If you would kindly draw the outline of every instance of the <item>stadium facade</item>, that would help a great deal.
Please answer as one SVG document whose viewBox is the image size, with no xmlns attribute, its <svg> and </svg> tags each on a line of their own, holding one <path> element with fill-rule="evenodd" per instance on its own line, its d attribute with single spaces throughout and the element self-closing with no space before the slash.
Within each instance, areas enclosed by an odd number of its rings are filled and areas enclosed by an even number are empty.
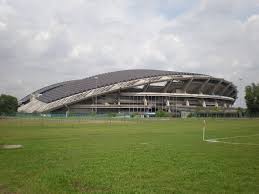
<svg viewBox="0 0 259 194">
<path fill-rule="evenodd" d="M 127 112 L 150 113 L 162 110 L 170 112 L 185 111 L 191 112 L 199 109 L 209 109 L 214 108 L 230 109 L 237 98 L 237 89 L 234 84 L 224 79 L 202 74 L 181 72 L 153 70 L 138 69 L 128 70 L 105 73 L 83 79 L 63 82 L 51 85 L 38 90 L 20 100 L 18 111 L 28 113 L 84 113 L 95 112 L 102 113 L 113 112 L 120 113 Z"/>
</svg>

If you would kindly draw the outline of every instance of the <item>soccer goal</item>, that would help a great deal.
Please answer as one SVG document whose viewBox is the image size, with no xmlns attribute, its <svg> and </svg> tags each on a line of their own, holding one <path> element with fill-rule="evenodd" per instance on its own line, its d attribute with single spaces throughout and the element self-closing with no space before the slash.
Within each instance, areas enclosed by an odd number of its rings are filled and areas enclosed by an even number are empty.
<svg viewBox="0 0 259 194">
<path fill-rule="evenodd" d="M 226 122 L 224 126 L 224 120 L 223 122 L 222 120 L 223 124 L 220 125 L 215 127 L 217 129 L 210 129 L 207 124 L 207 120 L 203 120 L 202 139 L 204 142 L 213 143 L 229 144 L 236 145 L 244 145 L 259 146 L 259 130 L 254 127 L 236 125 L 232 125 Z"/>
</svg>

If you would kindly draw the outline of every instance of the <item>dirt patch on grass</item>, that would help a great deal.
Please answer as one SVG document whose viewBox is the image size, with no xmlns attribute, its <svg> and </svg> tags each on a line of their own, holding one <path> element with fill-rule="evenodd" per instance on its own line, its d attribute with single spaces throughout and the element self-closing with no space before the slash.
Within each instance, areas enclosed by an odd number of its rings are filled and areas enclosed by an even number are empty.
<svg viewBox="0 0 259 194">
<path fill-rule="evenodd" d="M 0 193 L 3 194 L 18 194 L 14 192 L 10 192 L 8 188 L 7 187 L 7 186 L 0 184 Z"/>
<path fill-rule="evenodd" d="M 73 188 L 77 191 L 85 193 L 97 193 L 95 192 L 101 193 L 105 193 L 110 192 L 112 191 L 108 188 L 102 187 L 95 187 L 87 185 L 79 181 L 73 181 L 72 184 Z"/>
<path fill-rule="evenodd" d="M 0 148 L 3 149 L 16 149 L 23 148 L 23 146 L 18 144 L 14 145 L 0 145 Z"/>
</svg>

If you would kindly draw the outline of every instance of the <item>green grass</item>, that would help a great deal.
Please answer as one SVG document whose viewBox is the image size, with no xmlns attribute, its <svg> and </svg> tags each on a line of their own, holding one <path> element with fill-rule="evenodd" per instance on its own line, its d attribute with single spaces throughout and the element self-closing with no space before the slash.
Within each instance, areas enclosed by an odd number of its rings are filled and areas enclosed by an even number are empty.
<svg viewBox="0 0 259 194">
<path fill-rule="evenodd" d="M 141 121 L 113 122 L 83 121 L 23 120 L 0 120 L 0 144 L 22 144 L 24 149 L 8 150 L 0 149 L 0 193 L 218 193 L 259 193 L 259 146 L 236 145 L 202 142 L 202 120 L 197 119 L 152 121 Z M 242 135 L 259 134 L 259 120 L 217 120 L 209 119 L 207 123 L 207 129 L 206 134 L 207 138 L 212 138 Z M 240 138 L 240 142 L 259 143 L 259 137 Z M 228 141 L 239 141 L 236 139 Z"/>
</svg>

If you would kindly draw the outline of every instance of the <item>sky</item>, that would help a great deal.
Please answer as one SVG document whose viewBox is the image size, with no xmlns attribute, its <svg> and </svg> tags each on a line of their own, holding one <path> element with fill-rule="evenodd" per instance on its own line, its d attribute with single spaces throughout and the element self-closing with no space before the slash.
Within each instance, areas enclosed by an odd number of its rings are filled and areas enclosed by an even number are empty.
<svg viewBox="0 0 259 194">
<path fill-rule="evenodd" d="M 32 92 L 47 85 L 67 80 L 84 78 L 93 75 L 106 72 L 128 69 L 157 69 L 201 73 L 229 80 L 238 86 L 239 96 L 235 106 L 244 106 L 244 87 L 252 82 L 259 83 L 259 0 L 161 0 L 43 0 L 0 0 L 0 93 L 14 95 L 19 99 Z"/>
</svg>

